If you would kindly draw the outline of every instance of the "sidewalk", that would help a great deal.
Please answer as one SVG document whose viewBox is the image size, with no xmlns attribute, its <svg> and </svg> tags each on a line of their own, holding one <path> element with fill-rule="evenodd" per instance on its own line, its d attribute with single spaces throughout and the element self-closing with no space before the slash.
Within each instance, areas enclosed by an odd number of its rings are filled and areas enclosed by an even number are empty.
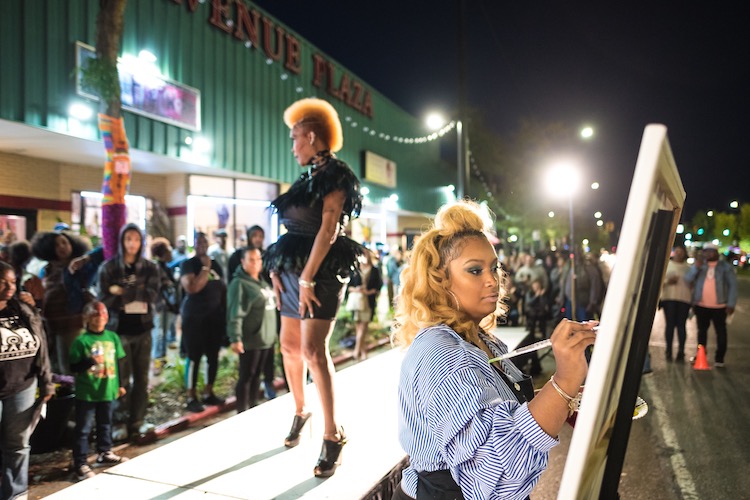
<svg viewBox="0 0 750 500">
<path fill-rule="evenodd" d="M 310 407 L 314 415 L 309 429 L 304 429 L 300 446 L 288 450 L 282 445 L 293 414 L 293 399 L 287 394 L 100 473 L 95 477 L 67 488 L 49 498 L 148 498 L 190 497 L 209 495 L 214 498 L 282 498 L 360 498 L 405 456 L 397 441 L 397 419 L 382 417 L 397 414 L 396 390 L 401 354 L 400 350 L 390 350 L 337 373 L 336 378 L 338 416 L 350 440 L 343 452 L 343 464 L 334 476 L 326 480 L 315 478 L 312 472 L 320 448 L 323 422 L 315 388 L 312 384 L 305 387 Z"/>
</svg>

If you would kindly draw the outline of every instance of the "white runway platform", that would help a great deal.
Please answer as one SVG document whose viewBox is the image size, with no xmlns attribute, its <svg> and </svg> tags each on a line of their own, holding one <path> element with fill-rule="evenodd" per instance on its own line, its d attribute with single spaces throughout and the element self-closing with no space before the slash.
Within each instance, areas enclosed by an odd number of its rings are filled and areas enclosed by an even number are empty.
<svg viewBox="0 0 750 500">
<path fill-rule="evenodd" d="M 294 408 L 292 397 L 287 394 L 135 458 L 130 461 L 100 472 L 95 477 L 76 484 L 49 497 L 57 499 L 167 499 L 171 498 L 188 499 L 331 499 L 352 500 L 362 498 L 405 457 L 397 438 L 397 399 L 396 390 L 402 352 L 396 348 L 336 373 L 337 418 L 344 427 L 349 440 L 343 451 L 343 463 L 332 478 L 316 479 L 312 470 L 320 450 L 323 428 L 323 421 L 314 385 L 307 386 L 307 401 L 314 416 L 303 433 L 300 446 L 286 450 L 282 441 L 291 424 Z M 512 349 L 526 336 L 522 328 L 503 327 L 495 332 Z"/>
</svg>

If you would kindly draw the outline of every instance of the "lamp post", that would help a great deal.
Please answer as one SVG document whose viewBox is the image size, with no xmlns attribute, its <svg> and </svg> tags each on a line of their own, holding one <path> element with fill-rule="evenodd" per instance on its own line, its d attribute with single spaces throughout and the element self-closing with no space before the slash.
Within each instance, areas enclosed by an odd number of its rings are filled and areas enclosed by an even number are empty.
<svg viewBox="0 0 750 500">
<path fill-rule="evenodd" d="M 552 166 L 549 171 L 547 177 L 547 184 L 548 192 L 555 196 L 567 196 L 568 200 L 569 216 L 570 248 L 571 304 L 571 318 L 577 321 L 576 314 L 575 285 L 576 277 L 575 263 L 576 251 L 573 202 L 574 195 L 579 183 L 579 171 L 569 163 L 559 163 Z"/>
<path fill-rule="evenodd" d="M 463 122 L 458 119 L 456 123 L 457 137 L 457 199 L 461 200 L 465 196 L 467 180 L 468 162 L 466 156 L 465 140 L 466 140 L 463 128 Z"/>
<path fill-rule="evenodd" d="M 455 123 L 457 138 L 457 171 L 456 198 L 460 200 L 464 198 L 466 192 L 469 167 L 468 154 L 468 148 L 466 145 L 468 138 L 462 121 L 459 118 Z M 430 130 L 436 131 L 446 126 L 447 122 L 445 118 L 439 113 L 433 112 L 427 116 L 425 122 Z"/>
</svg>

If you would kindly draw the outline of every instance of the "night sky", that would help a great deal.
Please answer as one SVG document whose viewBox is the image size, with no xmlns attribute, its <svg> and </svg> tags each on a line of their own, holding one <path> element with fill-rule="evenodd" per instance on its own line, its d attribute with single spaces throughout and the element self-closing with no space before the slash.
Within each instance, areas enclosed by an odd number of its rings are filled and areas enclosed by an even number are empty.
<svg viewBox="0 0 750 500">
<path fill-rule="evenodd" d="M 555 2 L 509 2 L 490 0 L 466 0 L 467 104 L 485 111 L 485 121 L 502 134 L 514 132 L 523 118 L 564 123 L 572 127 L 588 124 L 595 128 L 596 136 L 586 145 L 585 180 L 601 182 L 602 189 L 579 198 L 582 209 L 602 210 L 608 219 L 621 221 L 643 130 L 647 123 L 664 123 L 687 195 L 683 221 L 704 208 L 728 211 L 730 200 L 750 201 L 750 177 L 744 145 L 750 142 L 743 134 L 750 110 L 749 49 L 740 3 L 686 2 L 627 2 L 619 4 Z M 435 109 L 454 110 L 459 106 L 457 0 L 352 2 L 334 1 L 264 0 L 254 2 L 409 112 L 420 117 Z"/>
</svg>

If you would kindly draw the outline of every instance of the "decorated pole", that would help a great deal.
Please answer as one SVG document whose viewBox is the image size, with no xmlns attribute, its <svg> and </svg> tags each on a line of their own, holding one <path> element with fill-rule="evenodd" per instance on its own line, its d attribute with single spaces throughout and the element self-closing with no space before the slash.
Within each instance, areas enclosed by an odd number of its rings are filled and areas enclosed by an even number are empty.
<svg viewBox="0 0 750 500">
<path fill-rule="evenodd" d="M 125 203 L 125 196 L 129 190 L 131 175 L 129 148 L 128 142 L 122 118 L 116 118 L 103 114 L 99 114 L 98 119 L 106 152 L 106 159 L 102 189 L 102 239 L 105 257 L 107 259 L 117 254 L 119 229 L 126 223 L 127 211 Z"/>
<path fill-rule="evenodd" d="M 83 71 L 84 82 L 99 94 L 101 107 L 105 111 L 98 115 L 99 125 L 106 151 L 106 160 L 102 188 L 102 242 L 106 260 L 117 254 L 119 229 L 126 223 L 126 212 L 125 197 L 129 189 L 131 174 L 131 164 L 129 154 L 129 147 L 121 112 L 121 91 L 117 61 L 119 53 L 119 43 L 124 29 L 124 14 L 127 0 L 99 0 L 100 7 L 96 21 L 96 57 L 89 60 Z"/>
</svg>

